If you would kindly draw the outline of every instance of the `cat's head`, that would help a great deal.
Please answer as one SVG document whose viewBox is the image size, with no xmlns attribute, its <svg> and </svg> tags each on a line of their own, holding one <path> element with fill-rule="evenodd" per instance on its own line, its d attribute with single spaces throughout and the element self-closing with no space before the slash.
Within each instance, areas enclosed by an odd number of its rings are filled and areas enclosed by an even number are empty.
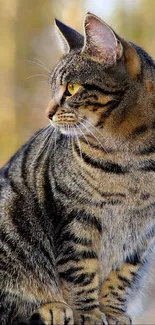
<svg viewBox="0 0 155 325">
<path fill-rule="evenodd" d="M 63 56 L 50 77 L 50 81 L 52 92 L 52 98 L 47 110 L 47 115 L 54 127 L 58 129 L 65 134 L 75 134 L 75 130 L 78 135 L 95 133 L 95 128 L 102 132 L 105 130 L 117 130 L 126 117 L 128 121 L 121 127 L 125 132 L 132 127 L 142 124 L 144 116 L 140 118 L 140 101 L 145 105 L 145 90 L 148 94 L 151 90 L 152 84 L 143 82 L 144 70 L 141 55 L 144 56 L 141 52 L 140 48 L 122 39 L 105 23 L 93 14 L 87 14 L 85 19 L 84 28 L 84 36 L 67 26 L 56 20 L 56 24 L 61 42 L 63 46 Z M 138 118 L 140 122 L 137 123 Z"/>
</svg>

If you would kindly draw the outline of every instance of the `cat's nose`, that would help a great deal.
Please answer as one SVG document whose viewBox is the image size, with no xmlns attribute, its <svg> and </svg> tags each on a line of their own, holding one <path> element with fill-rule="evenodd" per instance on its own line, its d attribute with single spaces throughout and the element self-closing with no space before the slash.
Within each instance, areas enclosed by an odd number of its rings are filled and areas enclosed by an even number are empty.
<svg viewBox="0 0 155 325">
<path fill-rule="evenodd" d="M 48 117 L 51 121 L 52 119 L 55 114 L 55 112 L 49 112 Z"/>
<path fill-rule="evenodd" d="M 59 89 L 56 93 L 54 97 L 49 103 L 46 110 L 46 117 L 52 120 L 52 118 L 56 112 L 60 104 L 63 94 L 65 90 L 65 86 L 63 85 L 62 84 L 59 88 Z"/>
<path fill-rule="evenodd" d="M 46 110 L 46 117 L 50 119 L 51 121 L 53 117 L 57 110 L 58 106 L 58 104 L 56 104 L 55 100 L 51 100 Z"/>
</svg>

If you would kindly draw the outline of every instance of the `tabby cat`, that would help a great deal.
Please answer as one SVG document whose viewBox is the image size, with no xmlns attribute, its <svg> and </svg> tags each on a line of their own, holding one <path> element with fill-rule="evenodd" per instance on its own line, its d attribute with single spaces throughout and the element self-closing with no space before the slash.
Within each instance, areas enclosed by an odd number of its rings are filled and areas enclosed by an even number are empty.
<svg viewBox="0 0 155 325">
<path fill-rule="evenodd" d="M 0 209 L 1 213 L 0 250 L 0 325 L 26 324 L 33 325 L 69 325 L 76 324 L 95 325 L 108 324 L 127 325 L 132 323 L 132 304 L 146 278 L 154 247 L 155 215 L 155 64 L 145 51 L 139 47 L 119 37 L 108 25 L 92 14 L 87 14 L 85 20 L 84 37 L 74 30 L 56 20 L 57 29 L 63 45 L 64 55 L 49 77 L 52 93 L 52 99 L 47 109 L 47 115 L 50 121 L 49 125 L 35 134 L 10 160 L 1 170 L 0 188 L 1 192 Z"/>
</svg>

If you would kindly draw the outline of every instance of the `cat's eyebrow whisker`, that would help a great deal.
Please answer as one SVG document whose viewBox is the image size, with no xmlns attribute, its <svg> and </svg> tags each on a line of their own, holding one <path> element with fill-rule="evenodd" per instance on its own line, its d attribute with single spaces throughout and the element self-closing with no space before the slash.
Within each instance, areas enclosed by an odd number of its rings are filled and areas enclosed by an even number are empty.
<svg viewBox="0 0 155 325">
<path fill-rule="evenodd" d="M 81 147 L 80 143 L 77 132 L 76 133 L 76 128 L 75 127 L 73 128 L 75 136 L 77 140 L 78 148 L 79 146 L 80 154 L 81 161 L 82 163 L 83 159 Z"/>
<path fill-rule="evenodd" d="M 27 80 L 33 77 L 40 76 L 46 77 L 48 80 L 48 75 L 42 74 L 36 74 L 32 75 L 26 78 Z"/>
<path fill-rule="evenodd" d="M 91 145 L 86 136 L 79 126 L 77 125 L 75 126 L 78 128 L 85 139 L 88 145 L 89 149 L 91 151 L 93 158 L 94 156 L 93 151 L 91 147 Z"/>
<path fill-rule="evenodd" d="M 104 148 L 102 144 L 99 140 L 94 134 L 92 131 L 90 131 L 84 123 L 80 122 L 80 123 L 88 132 L 89 133 L 95 138 L 93 139 L 97 139 L 96 140 L 102 149 L 107 153 L 106 149 Z"/>
<path fill-rule="evenodd" d="M 48 81 L 46 80 L 43 80 L 39 81 L 39 83 L 43 83 L 47 85 L 48 87 Z"/>
<path fill-rule="evenodd" d="M 44 69 L 49 73 L 51 73 L 51 71 L 41 64 L 37 62 L 30 60 L 25 60 L 25 61 L 30 63 L 35 64 L 38 66 L 43 68 Z"/>
<path fill-rule="evenodd" d="M 45 67 L 50 73 L 50 70 L 45 63 L 46 62 L 44 62 L 36 57 L 33 57 L 33 59 L 37 61 L 41 64 L 42 64 L 42 67 Z"/>
</svg>

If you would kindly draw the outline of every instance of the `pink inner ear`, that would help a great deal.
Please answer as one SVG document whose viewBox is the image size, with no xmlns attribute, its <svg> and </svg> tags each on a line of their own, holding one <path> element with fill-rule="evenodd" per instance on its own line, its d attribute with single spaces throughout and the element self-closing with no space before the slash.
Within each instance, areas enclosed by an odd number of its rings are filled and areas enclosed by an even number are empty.
<svg viewBox="0 0 155 325">
<path fill-rule="evenodd" d="M 85 30 L 86 34 L 86 47 L 91 55 L 100 61 L 103 61 L 107 63 L 112 63 L 116 61 L 119 51 L 117 47 L 117 39 L 114 33 L 111 28 L 99 19 L 98 18 L 91 15 L 88 15 L 86 18 Z"/>
</svg>

